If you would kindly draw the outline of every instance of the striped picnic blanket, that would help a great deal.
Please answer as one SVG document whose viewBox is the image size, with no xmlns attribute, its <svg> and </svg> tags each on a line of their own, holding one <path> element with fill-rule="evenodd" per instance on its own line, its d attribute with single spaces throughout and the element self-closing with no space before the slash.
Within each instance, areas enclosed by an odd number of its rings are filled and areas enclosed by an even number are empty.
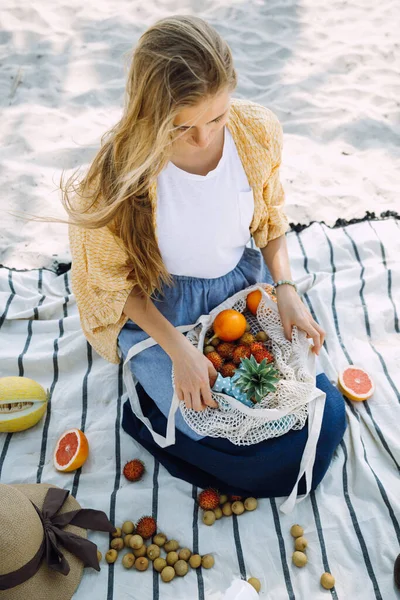
<svg viewBox="0 0 400 600">
<path fill-rule="evenodd" d="M 0 479 L 1 483 L 48 482 L 69 489 L 83 507 L 102 509 L 118 527 L 125 520 L 137 520 L 142 514 L 154 514 L 162 531 L 199 553 L 214 553 L 216 563 L 212 570 L 191 572 L 184 578 L 165 585 L 154 572 L 125 571 L 119 559 L 114 566 L 104 563 L 99 573 L 87 568 L 74 598 L 78 600 L 140 600 L 177 599 L 220 600 L 234 578 L 259 577 L 262 585 L 261 598 L 273 600 L 295 599 L 388 600 L 400 597 L 393 584 L 393 563 L 400 550 L 400 445 L 399 440 L 400 404 L 400 226 L 395 218 L 362 222 L 332 229 L 318 222 L 299 232 L 291 231 L 287 236 L 293 274 L 311 312 L 328 333 L 321 359 L 325 371 L 335 382 L 338 371 L 349 364 L 361 364 L 376 381 L 376 394 L 366 403 L 347 403 L 348 428 L 321 486 L 288 517 L 278 511 L 282 499 L 260 499 L 258 511 L 220 520 L 212 527 L 203 525 L 196 501 L 198 489 L 172 477 L 121 429 L 121 411 L 124 395 L 121 365 L 111 365 L 94 353 L 81 332 L 77 307 L 71 291 L 69 271 L 59 275 L 45 269 L 22 271 L 0 268 L 0 376 L 15 375 L 32 377 L 51 391 L 48 413 L 35 428 L 16 434 L 0 434 Z M 59 434 L 74 426 L 87 432 L 91 454 L 82 469 L 70 474 L 59 474 L 52 466 L 52 452 Z M 303 525 L 308 542 L 308 566 L 300 570 L 291 563 L 293 541 L 288 530 L 294 522 Z M 147 471 L 142 482 L 128 483 L 121 472 L 125 463 L 136 456 L 144 461 Z M 329 592 L 319 586 L 320 575 L 329 570 L 336 578 L 336 587 Z M 105 533 L 89 532 L 89 537 L 105 555 L 109 541 Z"/>
</svg>

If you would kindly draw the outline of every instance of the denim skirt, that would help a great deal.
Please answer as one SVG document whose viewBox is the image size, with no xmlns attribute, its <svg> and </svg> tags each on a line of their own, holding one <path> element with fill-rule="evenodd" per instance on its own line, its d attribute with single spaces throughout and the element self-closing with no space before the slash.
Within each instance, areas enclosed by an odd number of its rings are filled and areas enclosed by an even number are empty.
<svg viewBox="0 0 400 600">
<path fill-rule="evenodd" d="M 122 426 L 125 431 L 145 448 L 173 475 L 201 488 L 212 486 L 225 493 L 263 497 L 285 496 L 290 493 L 297 479 L 301 460 L 308 433 L 307 421 L 302 430 L 292 430 L 279 437 L 266 440 L 250 446 L 238 446 L 223 438 L 201 437 L 185 423 L 179 409 L 176 414 L 176 437 L 174 445 L 162 448 L 156 443 L 146 426 L 134 415 L 129 399 L 124 403 Z M 155 307 L 175 326 L 188 325 L 196 322 L 200 315 L 207 314 L 227 298 L 245 288 L 258 282 L 273 283 L 260 250 L 246 247 L 240 260 L 234 269 L 220 277 L 212 279 L 173 275 L 173 285 L 163 287 L 163 294 L 158 293 L 154 300 Z M 144 350 L 132 358 L 129 365 L 138 383 L 136 387 L 143 413 L 150 421 L 154 431 L 164 436 L 173 393 L 171 374 L 172 360 L 158 344 Z M 316 380 L 316 386 L 326 393 L 325 407 L 313 470 L 312 490 L 320 483 L 328 468 L 335 450 L 343 436 L 346 427 L 345 408 L 343 397 L 324 374 L 319 373 Z M 118 343 L 124 361 L 131 346 L 150 336 L 129 319 L 118 335 Z M 304 476 L 299 482 L 298 494 L 306 493 Z"/>
</svg>

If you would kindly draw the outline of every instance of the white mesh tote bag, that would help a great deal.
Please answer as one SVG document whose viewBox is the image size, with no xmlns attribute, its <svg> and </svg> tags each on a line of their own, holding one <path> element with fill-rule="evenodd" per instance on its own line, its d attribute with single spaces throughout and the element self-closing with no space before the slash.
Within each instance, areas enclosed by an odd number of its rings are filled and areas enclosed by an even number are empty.
<svg viewBox="0 0 400 600">
<path fill-rule="evenodd" d="M 175 414 L 178 407 L 188 425 L 200 435 L 226 438 L 236 445 L 249 445 L 283 435 L 292 429 L 301 429 L 305 424 L 308 416 L 308 439 L 304 449 L 297 481 L 290 495 L 280 507 L 281 512 L 289 513 L 297 502 L 307 497 L 311 489 L 312 473 L 323 416 L 326 394 L 316 387 L 316 373 L 315 356 L 311 349 L 311 342 L 302 331 L 293 326 L 291 342 L 286 339 L 276 303 L 267 290 L 272 287 L 262 283 L 245 288 L 224 301 L 207 315 L 201 315 L 196 323 L 178 327 L 202 353 L 205 339 L 210 336 L 216 316 L 225 309 L 233 309 L 244 314 L 253 335 L 263 330 L 267 337 L 265 345 L 274 357 L 274 365 L 279 377 L 274 391 L 268 393 L 252 407 L 244 404 L 232 396 L 212 389 L 212 397 L 218 404 L 218 408 L 206 408 L 203 412 L 186 408 L 174 392 L 168 417 L 166 435 L 162 436 L 153 431 L 150 421 L 143 415 L 136 389 L 136 381 L 129 366 L 129 362 L 137 353 L 157 343 L 153 338 L 149 338 L 131 347 L 124 362 L 123 375 L 133 412 L 148 428 L 157 444 L 166 447 L 175 443 Z M 261 291 L 261 298 L 255 316 L 246 309 L 246 295 L 255 290 Z M 297 499 L 297 486 L 304 474 L 306 481 L 306 494 Z M 172 369 L 172 379 L 174 384 L 174 374 Z"/>
</svg>

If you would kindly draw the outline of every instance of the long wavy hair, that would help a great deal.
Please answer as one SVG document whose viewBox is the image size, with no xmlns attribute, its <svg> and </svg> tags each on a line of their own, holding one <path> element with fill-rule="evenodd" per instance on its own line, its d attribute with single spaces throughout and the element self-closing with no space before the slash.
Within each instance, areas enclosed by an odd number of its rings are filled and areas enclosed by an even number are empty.
<svg viewBox="0 0 400 600">
<path fill-rule="evenodd" d="M 161 290 L 163 282 L 170 284 L 172 279 L 163 262 L 156 239 L 151 202 L 149 198 L 149 187 L 168 162 L 171 152 L 171 143 L 178 135 L 172 121 L 183 108 L 194 106 L 207 97 L 211 97 L 226 89 L 233 91 L 238 83 L 230 48 L 213 27 L 198 16 L 176 15 L 158 21 L 143 33 L 133 51 L 127 81 L 123 114 L 118 123 L 101 137 L 101 146 L 83 179 L 77 183 L 76 171 L 64 184 L 61 176 L 62 203 L 69 216 L 69 224 L 95 229 L 107 226 L 121 241 L 127 254 L 130 276 L 148 299 L 155 290 Z"/>
</svg>

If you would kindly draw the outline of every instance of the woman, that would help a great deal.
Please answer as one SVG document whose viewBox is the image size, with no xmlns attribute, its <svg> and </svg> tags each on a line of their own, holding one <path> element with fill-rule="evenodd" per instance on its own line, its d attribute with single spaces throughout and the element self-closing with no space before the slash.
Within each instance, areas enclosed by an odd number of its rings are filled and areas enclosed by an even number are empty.
<svg viewBox="0 0 400 600">
<path fill-rule="evenodd" d="M 66 188 L 63 202 L 71 218 L 72 283 L 85 335 L 96 351 L 111 362 L 119 362 L 134 344 L 151 336 L 158 344 L 141 352 L 129 362 L 136 379 L 141 408 L 156 433 L 164 435 L 173 392 L 170 372 L 173 364 L 177 397 L 196 412 L 216 405 L 210 391 L 217 374 L 212 364 L 175 326 L 194 323 L 231 295 L 256 282 L 281 282 L 276 287 L 276 298 L 286 336 L 290 339 L 292 324 L 304 330 L 311 339 L 317 355 L 326 335 L 302 302 L 292 281 L 285 236 L 289 224 L 283 210 L 284 191 L 279 178 L 282 148 L 282 128 L 274 112 L 253 102 L 231 98 L 237 82 L 229 47 L 211 26 L 196 16 L 175 16 L 158 21 L 142 35 L 135 49 L 128 77 L 126 102 L 122 118 L 109 133 L 78 190 L 79 206 L 71 206 Z M 288 494 L 296 482 L 308 427 L 247 447 L 236 446 L 227 440 L 199 436 L 185 423 L 179 410 L 176 417 L 176 444 L 161 449 L 143 422 L 134 413 L 129 399 L 124 405 L 122 425 L 125 431 L 152 453 L 174 475 L 201 487 L 212 485 L 228 493 L 279 496 Z M 321 481 L 345 429 L 344 403 L 340 395 L 322 373 L 316 384 L 328 394 L 313 474 L 313 488 Z M 248 247 L 251 236 L 261 251 Z M 304 480 L 300 481 L 299 492 L 304 493 Z"/>
</svg>

